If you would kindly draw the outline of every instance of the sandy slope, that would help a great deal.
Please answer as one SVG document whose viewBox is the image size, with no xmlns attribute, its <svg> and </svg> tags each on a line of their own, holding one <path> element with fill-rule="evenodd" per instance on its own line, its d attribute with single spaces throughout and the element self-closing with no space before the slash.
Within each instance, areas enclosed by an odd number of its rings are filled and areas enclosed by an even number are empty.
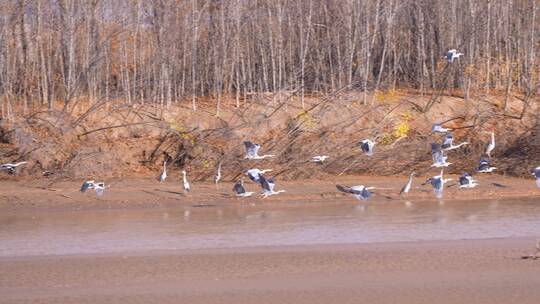
<svg viewBox="0 0 540 304">
<path fill-rule="evenodd" d="M 181 252 L 159 252 L 142 255 L 26 257 L 0 259 L 0 303 L 147 303 L 151 302 L 168 303 L 400 303 L 537 303 L 540 296 L 540 260 L 521 260 L 520 256 L 531 252 L 534 247 L 534 239 L 499 239 L 495 240 L 395 243 L 355 245 L 261 248 Z"/>
</svg>

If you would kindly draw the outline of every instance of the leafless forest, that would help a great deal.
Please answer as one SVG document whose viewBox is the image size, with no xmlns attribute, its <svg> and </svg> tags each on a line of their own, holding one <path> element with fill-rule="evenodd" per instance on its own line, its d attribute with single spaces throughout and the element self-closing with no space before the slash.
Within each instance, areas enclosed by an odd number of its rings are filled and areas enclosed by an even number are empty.
<svg viewBox="0 0 540 304">
<path fill-rule="evenodd" d="M 61 107 L 65 110 L 82 100 L 97 103 L 119 98 L 129 103 L 151 103 L 167 106 L 176 103 L 188 103 L 195 111 L 201 98 L 212 101 L 218 114 L 223 98 L 233 99 L 239 104 L 249 99 L 252 94 L 264 92 L 287 92 L 303 99 L 306 94 L 323 94 L 340 90 L 387 90 L 397 88 L 413 88 L 423 92 L 445 87 L 460 88 L 467 97 L 470 92 L 487 92 L 495 90 L 509 94 L 514 91 L 529 96 L 538 90 L 540 68 L 538 31 L 540 26 L 538 0 L 422 0 L 309 0 L 301 1 L 279 0 L 34 0 L 4 0 L 0 6 L 0 94 L 3 118 L 8 118 L 15 112 L 24 112 L 35 106 Z M 450 66 L 442 57 L 450 47 L 466 54 Z M 365 93 L 363 102 L 370 102 Z"/>
</svg>

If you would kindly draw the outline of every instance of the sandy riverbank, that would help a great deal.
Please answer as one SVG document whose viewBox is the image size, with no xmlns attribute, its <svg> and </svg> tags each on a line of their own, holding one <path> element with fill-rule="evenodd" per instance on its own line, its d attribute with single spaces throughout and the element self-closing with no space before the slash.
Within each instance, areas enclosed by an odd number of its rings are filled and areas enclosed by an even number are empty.
<svg viewBox="0 0 540 304">
<path fill-rule="evenodd" d="M 159 183 L 152 178 L 145 178 L 117 180 L 104 180 L 111 185 L 103 196 L 97 197 L 93 191 L 84 194 L 79 192 L 81 181 L 63 181 L 52 184 L 48 179 L 27 180 L 23 179 L 0 181 L 0 208 L 1 212 L 92 210 L 134 208 L 152 208 L 182 206 L 210 206 L 264 204 L 270 206 L 275 205 L 284 206 L 342 204 L 357 204 L 355 199 L 336 190 L 335 184 L 376 186 L 383 189 L 377 190 L 370 204 L 409 200 L 414 201 L 435 199 L 430 185 L 421 185 L 428 176 L 415 178 L 410 194 L 406 197 L 399 197 L 399 191 L 407 177 L 377 177 L 371 176 L 337 177 L 325 180 L 317 180 L 277 181 L 276 189 L 287 189 L 286 193 L 264 199 L 257 194 L 249 198 L 238 198 L 233 195 L 231 182 L 221 182 L 218 188 L 211 182 L 191 182 L 191 193 L 183 193 L 181 183 L 178 179 L 171 178 L 164 183 Z M 540 190 L 535 186 L 534 179 L 514 178 L 488 174 L 475 176 L 481 186 L 473 189 L 459 189 L 455 184 L 458 176 L 444 175 L 455 180 L 448 183 L 444 195 L 444 200 L 465 200 L 540 197 Z M 260 186 L 247 180 L 246 185 L 247 191 L 260 192 Z"/>
<path fill-rule="evenodd" d="M 113 302 L 136 303 L 337 303 L 537 303 L 540 296 L 540 260 L 522 260 L 519 256 L 533 252 L 535 239 L 496 239 L 490 240 L 393 243 L 354 245 L 290 247 L 156 252 L 146 254 L 57 256 L 5 258 L 0 259 L 0 303 L 109 303 Z"/>
</svg>

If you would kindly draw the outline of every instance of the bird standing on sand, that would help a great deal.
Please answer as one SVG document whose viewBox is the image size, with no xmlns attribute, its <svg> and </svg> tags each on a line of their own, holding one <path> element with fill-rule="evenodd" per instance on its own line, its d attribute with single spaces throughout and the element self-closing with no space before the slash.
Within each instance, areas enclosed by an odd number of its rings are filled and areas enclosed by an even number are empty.
<svg viewBox="0 0 540 304">
<path fill-rule="evenodd" d="M 186 172 L 185 170 L 182 170 L 183 180 L 183 188 L 185 192 L 189 192 L 190 190 L 190 185 L 187 179 Z"/>
<path fill-rule="evenodd" d="M 18 166 L 27 164 L 27 162 L 25 161 L 21 162 L 19 162 L 14 164 L 10 163 L 8 163 L 0 165 L 0 170 L 6 170 L 11 173 L 15 173 L 15 171 Z"/>
<path fill-rule="evenodd" d="M 443 128 L 441 124 L 440 123 L 436 123 L 432 125 L 431 133 L 446 133 L 451 130 L 447 128 Z"/>
<path fill-rule="evenodd" d="M 261 170 L 257 168 L 253 168 L 246 171 L 246 173 L 245 173 L 250 179 L 251 180 L 256 183 L 260 183 L 260 176 L 265 173 L 268 172 L 272 171 L 272 169 L 265 169 Z"/>
<path fill-rule="evenodd" d="M 360 149 L 364 152 L 364 154 L 368 156 L 372 156 L 374 151 L 373 152 L 375 143 L 371 140 L 369 139 L 365 139 L 361 141 L 360 140 L 359 145 Z"/>
<path fill-rule="evenodd" d="M 400 192 L 400 196 L 408 194 L 409 191 L 411 187 L 412 183 L 413 177 L 415 174 L 415 172 L 412 172 L 409 176 L 407 183 L 402 187 Z"/>
<path fill-rule="evenodd" d="M 280 190 L 276 191 L 274 190 L 275 184 L 275 182 L 273 178 L 265 178 L 264 175 L 260 175 L 260 184 L 263 190 L 262 194 L 265 198 L 269 196 L 278 194 L 284 192 L 286 191 L 284 190 Z"/>
<path fill-rule="evenodd" d="M 447 151 L 456 149 L 464 145 L 466 145 L 469 143 L 467 142 L 463 142 L 457 145 L 454 145 L 453 142 L 453 135 L 449 132 L 447 133 L 446 133 L 443 139 L 443 143 L 442 143 L 441 147 L 443 151 Z"/>
<path fill-rule="evenodd" d="M 539 189 L 540 187 L 540 166 L 537 167 L 531 170 L 532 175 L 536 178 L 536 184 Z"/>
<path fill-rule="evenodd" d="M 444 179 L 443 176 L 443 171 L 441 168 L 441 172 L 440 175 L 434 176 L 430 178 L 424 183 L 421 185 L 424 185 L 428 183 L 430 183 L 433 188 L 434 193 L 437 198 L 442 198 L 443 194 L 444 184 L 453 179 Z"/>
<path fill-rule="evenodd" d="M 233 191 L 237 197 L 248 197 L 252 195 L 253 195 L 254 192 L 246 192 L 246 191 L 243 185 L 243 176 L 240 180 L 235 183 L 233 187 Z"/>
<path fill-rule="evenodd" d="M 495 146 L 495 137 L 494 132 L 490 132 L 491 134 L 491 138 L 489 143 L 487 145 L 486 143 L 485 152 L 487 154 L 490 159 L 491 157 L 491 152 L 494 150 Z"/>
<path fill-rule="evenodd" d="M 336 184 L 336 188 L 340 191 L 346 193 L 353 194 L 353 195 L 357 200 L 361 201 L 365 201 L 369 199 L 372 195 L 369 191 L 370 189 L 374 189 L 374 187 L 366 187 L 363 185 L 358 185 L 350 187 L 347 186 L 337 185 Z"/>
<path fill-rule="evenodd" d="M 453 63 L 455 59 L 459 58 L 461 56 L 465 54 L 461 53 L 458 53 L 456 49 L 451 49 L 445 53 L 444 57 L 449 63 Z"/>
<path fill-rule="evenodd" d="M 489 161 L 485 158 L 482 157 L 479 162 L 479 164 L 477 168 L 476 169 L 477 172 L 482 173 L 489 173 L 496 169 L 496 167 L 492 167 L 489 165 Z"/>
<path fill-rule="evenodd" d="M 243 143 L 245 147 L 246 153 L 245 158 L 248 159 L 262 159 L 267 158 L 275 156 L 274 155 L 268 154 L 260 156 L 259 157 L 258 152 L 261 146 L 259 144 L 255 144 L 249 141 L 244 141 Z"/>
<path fill-rule="evenodd" d="M 167 176 L 166 167 L 167 160 L 166 162 L 166 159 L 163 163 L 163 170 L 159 177 L 159 179 L 160 183 L 164 182 Z"/>
<path fill-rule="evenodd" d="M 473 188 L 477 186 L 478 185 L 471 175 L 465 171 L 459 179 L 459 187 L 462 188 Z"/>
<path fill-rule="evenodd" d="M 215 174 L 214 179 L 216 185 L 217 187 L 219 180 L 220 182 L 221 176 L 222 178 L 221 173 L 222 161 L 220 161 L 218 165 L 216 175 Z"/>
<path fill-rule="evenodd" d="M 310 161 L 313 162 L 321 164 L 329 157 L 326 155 L 316 155 L 318 156 L 313 156 Z"/>
</svg>

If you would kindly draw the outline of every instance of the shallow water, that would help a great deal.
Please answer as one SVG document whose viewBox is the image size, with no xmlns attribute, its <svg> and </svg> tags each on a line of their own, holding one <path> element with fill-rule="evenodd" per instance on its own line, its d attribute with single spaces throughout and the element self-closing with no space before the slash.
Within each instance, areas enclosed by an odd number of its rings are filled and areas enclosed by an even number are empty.
<svg viewBox="0 0 540 304">
<path fill-rule="evenodd" d="M 507 200 L 503 201 L 445 202 L 393 202 L 380 205 L 373 203 L 363 208 L 350 205 L 323 207 L 275 207 L 255 206 L 233 207 L 192 207 L 172 209 L 122 210 L 91 212 L 58 212 L 15 215 L 0 215 L 0 256 L 17 256 L 141 252 L 150 250 L 228 248 L 264 246 L 362 243 L 404 241 L 475 239 L 509 237 L 540 237 L 540 200 Z"/>
</svg>

